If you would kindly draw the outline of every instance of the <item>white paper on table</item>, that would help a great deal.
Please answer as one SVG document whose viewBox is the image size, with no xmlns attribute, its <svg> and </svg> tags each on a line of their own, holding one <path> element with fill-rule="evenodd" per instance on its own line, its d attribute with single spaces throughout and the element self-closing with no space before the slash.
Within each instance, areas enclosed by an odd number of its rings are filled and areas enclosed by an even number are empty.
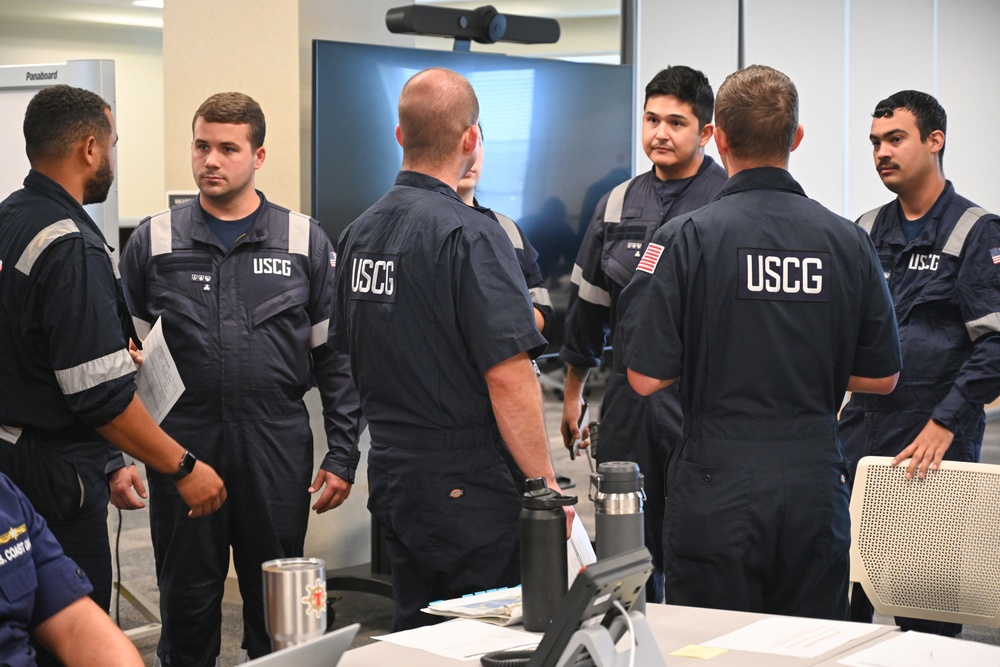
<svg viewBox="0 0 1000 667">
<path fill-rule="evenodd" d="M 567 545 L 568 587 L 572 587 L 573 582 L 581 569 L 596 562 L 597 558 L 588 534 L 578 514 L 573 519 L 571 537 Z"/>
<path fill-rule="evenodd" d="M 897 635 L 887 640 L 841 659 L 837 663 L 854 667 L 966 667 L 970 665 L 1000 665 L 1000 647 L 991 645 L 910 631 Z"/>
<path fill-rule="evenodd" d="M 157 320 L 149 333 L 143 340 L 143 363 L 139 366 L 136 378 L 138 396 L 157 424 L 163 420 L 185 389 L 169 348 L 162 334 L 161 319 Z"/>
<path fill-rule="evenodd" d="M 494 651 L 535 647 L 541 640 L 542 634 L 515 630 L 473 620 L 461 619 L 448 622 L 394 633 L 373 638 L 402 646 L 419 649 L 448 658 L 462 660 L 477 660 L 484 654 Z"/>
<path fill-rule="evenodd" d="M 793 617 L 774 617 L 758 621 L 733 632 L 711 640 L 699 642 L 703 646 L 804 658 L 818 657 L 851 641 L 880 630 L 878 625 Z"/>
</svg>

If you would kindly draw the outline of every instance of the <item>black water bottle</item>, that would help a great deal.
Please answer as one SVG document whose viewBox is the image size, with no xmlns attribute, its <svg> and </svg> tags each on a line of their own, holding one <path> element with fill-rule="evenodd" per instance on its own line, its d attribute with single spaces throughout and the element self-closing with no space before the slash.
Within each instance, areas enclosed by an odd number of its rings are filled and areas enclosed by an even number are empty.
<svg viewBox="0 0 1000 667">
<path fill-rule="evenodd" d="M 566 516 L 562 507 L 576 503 L 577 497 L 559 495 L 554 490 L 547 488 L 545 479 L 541 477 L 527 479 L 519 521 L 523 627 L 528 631 L 541 632 L 546 630 L 567 592 L 568 582 L 567 559 Z"/>
</svg>

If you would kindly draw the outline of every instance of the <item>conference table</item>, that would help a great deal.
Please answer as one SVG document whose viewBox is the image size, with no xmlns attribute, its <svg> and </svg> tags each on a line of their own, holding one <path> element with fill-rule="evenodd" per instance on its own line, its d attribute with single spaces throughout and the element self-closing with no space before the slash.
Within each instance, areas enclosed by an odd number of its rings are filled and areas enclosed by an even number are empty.
<svg viewBox="0 0 1000 667">
<path fill-rule="evenodd" d="M 765 614 L 665 605 L 648 605 L 646 611 L 647 621 L 667 664 L 671 667 L 809 667 L 831 665 L 841 658 L 899 634 L 894 626 L 876 625 L 872 632 L 818 656 L 805 658 L 738 650 L 729 650 L 708 660 L 695 657 L 673 656 L 669 654 L 690 645 L 700 645 L 720 636 L 743 628 L 757 621 L 774 617 Z M 346 652 L 337 667 L 358 667 L 374 665 L 405 665 L 409 667 L 423 667 L 476 666 L 480 662 L 452 659 L 421 650 L 405 647 L 382 641 L 377 642 Z"/>
</svg>

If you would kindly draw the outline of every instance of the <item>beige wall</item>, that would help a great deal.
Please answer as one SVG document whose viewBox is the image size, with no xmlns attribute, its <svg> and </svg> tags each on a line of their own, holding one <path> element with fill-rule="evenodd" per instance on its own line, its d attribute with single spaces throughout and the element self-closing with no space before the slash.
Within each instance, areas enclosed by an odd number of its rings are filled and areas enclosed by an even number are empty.
<svg viewBox="0 0 1000 667">
<path fill-rule="evenodd" d="M 115 61 L 117 122 L 120 138 L 117 155 L 118 167 L 119 214 L 123 222 L 138 219 L 164 207 L 163 123 L 164 119 L 161 32 L 155 29 L 118 27 L 79 23 L 55 24 L 5 18 L 0 23 L 0 65 L 42 64 L 84 59 L 106 59 Z"/>
</svg>

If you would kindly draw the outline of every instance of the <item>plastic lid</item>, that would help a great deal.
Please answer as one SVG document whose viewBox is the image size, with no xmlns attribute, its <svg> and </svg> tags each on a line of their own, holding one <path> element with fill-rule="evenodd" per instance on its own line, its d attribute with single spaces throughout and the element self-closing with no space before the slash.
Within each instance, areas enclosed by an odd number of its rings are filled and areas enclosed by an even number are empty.
<svg viewBox="0 0 1000 667">
<path fill-rule="evenodd" d="M 642 477 L 637 463 L 628 461 L 612 461 L 598 464 L 597 472 L 601 479 L 600 490 L 605 493 L 638 493 L 640 489 L 640 481 Z"/>
</svg>

